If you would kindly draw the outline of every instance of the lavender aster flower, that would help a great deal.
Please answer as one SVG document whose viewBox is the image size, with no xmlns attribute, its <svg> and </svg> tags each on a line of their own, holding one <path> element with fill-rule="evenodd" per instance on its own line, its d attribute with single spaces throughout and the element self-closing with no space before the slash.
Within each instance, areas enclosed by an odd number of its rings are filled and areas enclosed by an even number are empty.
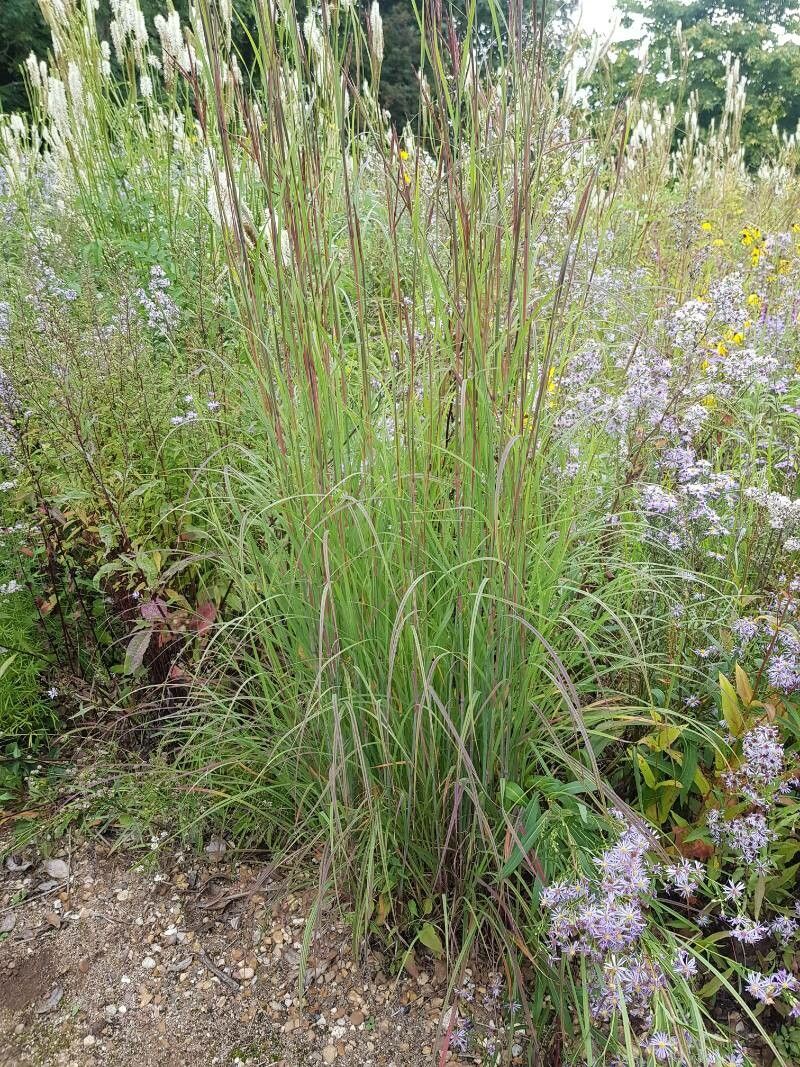
<svg viewBox="0 0 800 1067">
<path fill-rule="evenodd" d="M 684 949 L 678 951 L 673 963 L 674 971 L 688 981 L 697 975 L 697 963 L 694 957 L 690 956 Z"/>
<path fill-rule="evenodd" d="M 658 1062 L 667 1062 L 674 1053 L 676 1053 L 678 1048 L 677 1043 L 669 1034 L 661 1031 L 655 1031 L 644 1045 L 653 1055 Z"/>
</svg>

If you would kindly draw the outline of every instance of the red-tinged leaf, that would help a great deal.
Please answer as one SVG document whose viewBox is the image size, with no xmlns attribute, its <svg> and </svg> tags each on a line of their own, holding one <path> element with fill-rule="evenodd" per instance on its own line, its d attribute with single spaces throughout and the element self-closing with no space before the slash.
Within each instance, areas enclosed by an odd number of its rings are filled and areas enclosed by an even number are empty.
<svg viewBox="0 0 800 1067">
<path fill-rule="evenodd" d="M 133 674 L 141 666 L 153 635 L 152 626 L 134 632 L 127 646 L 124 667 L 125 675 Z"/>
<path fill-rule="evenodd" d="M 168 608 L 166 602 L 160 598 L 155 598 L 144 602 L 140 606 L 140 613 L 142 618 L 150 622 L 162 622 L 167 620 L 169 616 Z"/>
<path fill-rule="evenodd" d="M 699 839 L 686 840 L 693 830 L 689 827 L 675 827 L 672 832 L 678 852 L 683 856 L 692 859 L 696 859 L 706 862 L 714 853 L 714 846 L 708 842 Z"/>
<path fill-rule="evenodd" d="M 217 616 L 217 608 L 215 604 L 209 601 L 198 605 L 195 618 L 191 624 L 196 633 L 201 636 L 205 634 L 212 628 Z"/>
<path fill-rule="evenodd" d="M 41 615 L 46 616 L 52 612 L 56 605 L 57 601 L 56 597 L 52 596 L 46 599 L 36 597 L 37 606 Z"/>
</svg>

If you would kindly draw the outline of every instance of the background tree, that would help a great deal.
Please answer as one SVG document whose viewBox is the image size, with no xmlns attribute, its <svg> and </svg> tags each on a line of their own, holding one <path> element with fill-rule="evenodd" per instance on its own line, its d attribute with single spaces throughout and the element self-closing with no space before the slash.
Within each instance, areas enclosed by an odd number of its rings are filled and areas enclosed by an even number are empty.
<svg viewBox="0 0 800 1067">
<path fill-rule="evenodd" d="M 781 0 L 697 0 L 687 3 L 676 0 L 619 0 L 625 15 L 623 24 L 638 31 L 617 46 L 609 73 L 611 93 L 616 103 L 631 93 L 639 64 L 636 54 L 646 36 L 650 43 L 642 95 L 665 103 L 679 96 L 676 27 L 680 20 L 683 38 L 689 54 L 685 91 L 697 93 L 699 122 L 704 126 L 721 115 L 725 99 L 726 72 L 725 59 L 727 52 L 740 60 L 740 73 L 748 79 L 742 138 L 749 164 L 756 165 L 774 140 L 772 128 L 793 133 L 800 119 L 800 52 L 795 35 L 800 27 L 800 6 Z"/>
<path fill-rule="evenodd" d="M 381 0 L 385 47 L 380 89 L 381 102 L 390 112 L 399 129 L 416 117 L 419 100 L 418 70 L 420 65 L 421 47 L 417 10 L 423 0 L 389 0 Z M 25 88 L 19 67 L 31 51 L 43 57 L 50 47 L 50 36 L 39 9 L 38 0 L 0 0 L 0 103 L 5 111 L 24 108 L 26 104 Z M 578 0 L 536 0 L 543 8 L 555 41 L 563 40 Z M 153 22 L 155 15 L 167 8 L 166 0 L 139 0 L 149 32 L 154 33 Z M 107 38 L 111 17 L 109 0 L 102 0 L 96 17 L 100 35 Z M 490 0 L 477 0 L 476 21 L 489 28 L 492 23 Z M 465 0 L 444 0 L 443 9 L 448 10 L 463 24 Z M 188 0 L 172 0 L 184 21 L 188 14 Z M 307 6 L 307 0 L 296 0 L 301 21 Z M 247 0 L 242 0 L 235 6 L 242 12 L 248 5 Z M 247 50 L 247 34 L 241 34 L 240 45 Z M 503 11 L 505 0 L 496 0 L 498 8 Z M 363 0 L 366 10 L 370 0 Z M 533 1 L 525 0 L 527 7 Z"/>
<path fill-rule="evenodd" d="M 32 50 L 39 55 L 45 55 L 50 45 L 50 34 L 35 0 L 0 0 L 0 106 L 7 111 L 26 107 L 26 90 L 20 70 L 21 65 Z"/>
</svg>

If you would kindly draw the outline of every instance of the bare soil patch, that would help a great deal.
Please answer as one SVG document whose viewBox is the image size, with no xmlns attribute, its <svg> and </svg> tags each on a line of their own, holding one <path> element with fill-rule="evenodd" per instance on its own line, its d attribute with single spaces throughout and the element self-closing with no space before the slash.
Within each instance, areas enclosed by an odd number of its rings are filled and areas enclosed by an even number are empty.
<svg viewBox="0 0 800 1067">
<path fill-rule="evenodd" d="M 473 1030 L 468 1054 L 455 1051 L 444 1036 L 450 1027 L 444 969 L 430 960 L 395 979 L 379 952 L 354 960 L 349 929 L 333 908 L 319 919 L 302 975 L 303 943 L 315 894 L 294 889 L 291 880 L 258 863 L 233 859 L 213 845 L 205 858 L 182 853 L 144 865 L 135 857 L 119 855 L 100 843 L 86 843 L 50 858 L 49 871 L 35 850 L 7 857 L 0 873 L 0 1024 L 0 1067 L 116 1067 L 214 1067 L 290 1067 L 335 1063 L 351 1067 L 381 1067 L 485 1062 L 484 1031 Z M 522 1062 L 509 1051 L 521 1052 L 522 1034 L 508 1036 L 505 1062 Z M 493 991 L 476 983 L 474 1004 Z"/>
</svg>

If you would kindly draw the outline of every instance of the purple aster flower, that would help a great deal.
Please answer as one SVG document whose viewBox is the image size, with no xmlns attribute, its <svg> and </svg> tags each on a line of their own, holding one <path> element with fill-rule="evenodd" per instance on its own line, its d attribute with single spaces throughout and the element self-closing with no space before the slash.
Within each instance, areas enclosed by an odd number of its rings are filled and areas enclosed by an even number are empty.
<svg viewBox="0 0 800 1067">
<path fill-rule="evenodd" d="M 673 962 L 675 972 L 688 981 L 697 975 L 697 960 L 684 949 L 680 949 L 677 954 Z"/>
<path fill-rule="evenodd" d="M 674 1053 L 677 1052 L 677 1042 L 667 1033 L 660 1031 L 655 1031 L 644 1045 L 653 1055 L 658 1062 L 667 1062 Z"/>
</svg>

